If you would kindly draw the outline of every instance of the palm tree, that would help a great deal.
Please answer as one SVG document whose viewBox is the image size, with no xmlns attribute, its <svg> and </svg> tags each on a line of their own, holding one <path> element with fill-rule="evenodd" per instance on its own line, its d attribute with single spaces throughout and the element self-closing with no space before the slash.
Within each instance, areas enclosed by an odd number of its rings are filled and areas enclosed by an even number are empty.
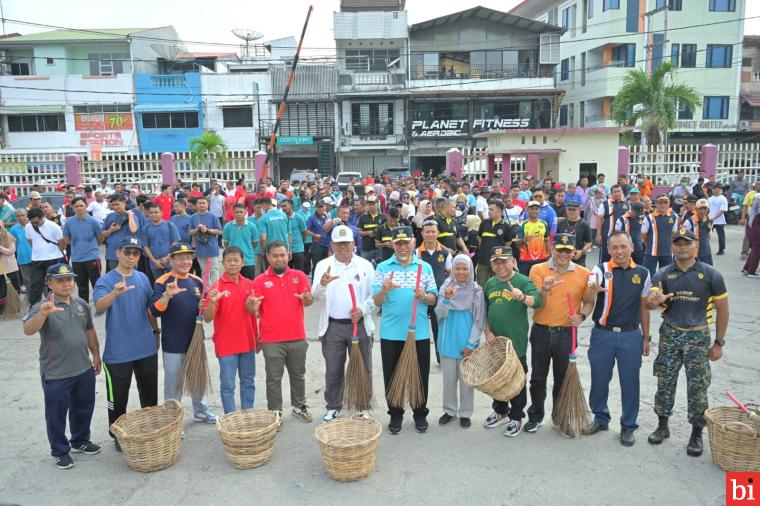
<svg viewBox="0 0 760 506">
<path fill-rule="evenodd" d="M 212 169 L 216 161 L 223 166 L 226 161 L 228 148 L 223 138 L 219 134 L 212 130 L 206 130 L 201 135 L 191 137 L 189 141 L 190 158 L 194 165 L 199 169 L 203 164 L 208 168 L 209 186 L 210 187 L 212 177 Z"/>
<path fill-rule="evenodd" d="M 700 95 L 694 88 L 686 84 L 674 82 L 676 67 L 669 61 L 665 61 L 649 77 L 643 69 L 633 69 L 624 77 L 624 81 L 613 102 L 612 118 L 619 125 L 634 126 L 640 121 L 642 134 L 642 144 L 660 145 L 668 132 L 676 126 L 679 107 L 693 112 L 700 102 Z"/>
</svg>

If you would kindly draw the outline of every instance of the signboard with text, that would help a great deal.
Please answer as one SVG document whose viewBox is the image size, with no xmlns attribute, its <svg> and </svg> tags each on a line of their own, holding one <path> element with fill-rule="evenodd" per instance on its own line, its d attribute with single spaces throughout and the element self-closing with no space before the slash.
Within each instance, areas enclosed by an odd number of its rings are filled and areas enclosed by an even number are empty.
<svg viewBox="0 0 760 506">
<path fill-rule="evenodd" d="M 278 136 L 276 143 L 282 145 L 313 145 L 313 137 L 309 136 Z"/>
<path fill-rule="evenodd" d="M 124 146 L 124 141 L 121 132 L 102 132 L 95 131 L 91 132 L 80 132 L 80 146 L 86 146 L 97 143 L 103 146 Z"/>
<path fill-rule="evenodd" d="M 129 130 L 133 129 L 132 113 L 95 113 L 93 114 L 75 114 L 75 130 L 80 131 L 113 130 Z"/>
<path fill-rule="evenodd" d="M 472 133 L 476 133 L 493 130 L 501 130 L 523 128 L 529 128 L 531 123 L 530 118 L 491 118 L 489 119 L 475 119 L 471 121 L 467 119 L 451 120 L 418 120 L 412 121 L 411 130 L 412 137 L 457 137 L 468 136 Z"/>
</svg>

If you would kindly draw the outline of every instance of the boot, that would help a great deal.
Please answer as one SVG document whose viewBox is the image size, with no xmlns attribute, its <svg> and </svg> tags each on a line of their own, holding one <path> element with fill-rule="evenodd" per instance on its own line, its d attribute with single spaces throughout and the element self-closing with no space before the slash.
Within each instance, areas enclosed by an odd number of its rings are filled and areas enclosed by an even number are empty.
<svg viewBox="0 0 760 506">
<path fill-rule="evenodd" d="M 668 417 L 664 416 L 659 416 L 659 421 L 656 430 L 649 435 L 648 440 L 649 443 L 655 445 L 662 443 L 666 439 L 670 437 L 670 434 L 668 424 Z"/>
<path fill-rule="evenodd" d="M 703 427 L 693 426 L 692 431 L 687 448 L 687 455 L 697 457 L 702 455 L 703 451 L 703 442 L 702 435 Z"/>
</svg>

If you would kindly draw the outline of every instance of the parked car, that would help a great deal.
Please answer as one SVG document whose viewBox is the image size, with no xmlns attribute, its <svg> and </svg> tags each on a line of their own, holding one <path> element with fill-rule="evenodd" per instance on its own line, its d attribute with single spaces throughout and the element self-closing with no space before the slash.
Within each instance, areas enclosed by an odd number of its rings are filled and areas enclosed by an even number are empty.
<svg viewBox="0 0 760 506">
<path fill-rule="evenodd" d="M 42 202 L 49 202 L 53 208 L 56 211 L 62 207 L 65 196 L 64 192 L 47 192 L 41 194 Z M 11 202 L 11 205 L 16 209 L 29 207 L 30 198 L 29 195 L 18 197 L 18 198 Z"/>
<path fill-rule="evenodd" d="M 318 171 L 310 169 L 294 169 L 291 173 L 289 179 L 291 185 L 293 186 L 300 185 L 304 181 L 309 182 L 313 182 L 317 179 L 318 175 Z"/>
<path fill-rule="evenodd" d="M 336 181 L 340 189 L 343 193 L 347 189 L 349 185 L 349 181 L 353 178 L 357 181 L 361 181 L 362 177 L 361 172 L 341 172 L 336 176 Z M 360 184 L 355 186 L 361 186 Z"/>
<path fill-rule="evenodd" d="M 383 181 L 394 182 L 400 179 L 405 178 L 411 178 L 411 173 L 409 169 L 402 167 L 397 168 L 387 168 L 382 171 L 379 178 Z"/>
</svg>

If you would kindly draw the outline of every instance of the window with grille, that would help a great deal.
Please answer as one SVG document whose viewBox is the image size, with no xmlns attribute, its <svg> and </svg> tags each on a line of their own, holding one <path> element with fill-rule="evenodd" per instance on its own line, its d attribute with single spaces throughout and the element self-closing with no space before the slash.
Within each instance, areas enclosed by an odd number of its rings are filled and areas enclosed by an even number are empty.
<svg viewBox="0 0 760 506">
<path fill-rule="evenodd" d="M 154 129 L 158 128 L 169 129 L 198 128 L 198 112 L 194 111 L 187 111 L 185 112 L 169 112 L 147 113 L 142 113 L 142 124 L 144 129 Z"/>
<path fill-rule="evenodd" d="M 8 115 L 7 118 L 9 132 L 47 132 L 58 131 L 62 132 L 66 131 L 65 119 L 64 114 L 42 114 L 38 115 Z"/>
<path fill-rule="evenodd" d="M 223 126 L 226 128 L 232 128 L 253 127 L 253 110 L 252 106 L 245 106 L 243 107 L 222 107 L 223 119 Z"/>
<path fill-rule="evenodd" d="M 354 103 L 352 106 L 352 135 L 356 136 L 375 135 L 388 135 L 393 134 L 394 130 L 393 125 L 393 103 Z"/>
<path fill-rule="evenodd" d="M 113 76 L 124 73 L 124 69 L 126 66 L 127 72 L 131 72 L 130 65 L 130 55 L 127 53 L 92 53 L 88 55 L 91 76 Z"/>
</svg>

